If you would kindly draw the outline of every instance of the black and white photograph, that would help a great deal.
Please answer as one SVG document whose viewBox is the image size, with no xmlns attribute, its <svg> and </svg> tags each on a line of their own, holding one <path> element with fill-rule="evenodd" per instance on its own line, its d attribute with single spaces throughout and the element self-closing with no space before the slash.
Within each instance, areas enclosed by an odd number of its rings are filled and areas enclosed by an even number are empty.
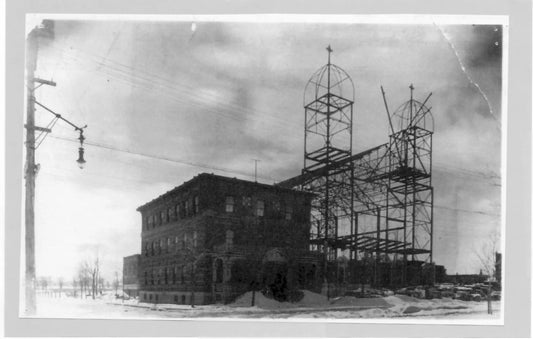
<svg viewBox="0 0 533 339">
<path fill-rule="evenodd" d="M 503 16 L 358 16 L 265 14 L 251 15 L 151 15 L 30 14 L 26 15 L 25 96 L 23 159 L 20 291 L 19 317 L 81 319 L 250 319 L 270 321 L 323 321 L 412 323 L 503 324 L 505 283 L 505 175 L 506 155 L 508 20 Z"/>
</svg>

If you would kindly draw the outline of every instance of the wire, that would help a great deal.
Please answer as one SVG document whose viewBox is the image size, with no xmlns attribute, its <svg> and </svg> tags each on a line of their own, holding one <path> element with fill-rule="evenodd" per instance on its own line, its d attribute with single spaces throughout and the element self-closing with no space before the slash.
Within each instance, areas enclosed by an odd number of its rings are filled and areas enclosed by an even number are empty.
<svg viewBox="0 0 533 339">
<path fill-rule="evenodd" d="M 495 216 L 499 217 L 500 215 L 501 214 L 496 214 L 484 212 L 482 211 L 472 210 L 468 210 L 457 208 L 452 208 L 440 205 L 434 205 L 434 208 L 446 209 L 447 210 L 462 212 L 467 213 L 479 214 L 484 215 L 491 216 Z"/>
<path fill-rule="evenodd" d="M 207 164 L 194 162 L 157 155 L 134 151 L 127 149 L 120 148 L 105 144 L 101 143 L 88 141 L 86 140 L 83 144 L 105 149 L 146 157 L 154 159 L 162 160 L 171 162 L 178 163 L 201 168 L 215 170 L 223 172 L 242 175 L 248 177 L 253 178 L 256 176 L 253 174 L 233 169 L 215 166 Z M 53 138 L 77 143 L 77 140 L 64 137 L 56 136 L 50 136 Z M 274 178 L 270 177 L 258 176 L 258 178 L 270 181 L 278 181 Z"/>
</svg>

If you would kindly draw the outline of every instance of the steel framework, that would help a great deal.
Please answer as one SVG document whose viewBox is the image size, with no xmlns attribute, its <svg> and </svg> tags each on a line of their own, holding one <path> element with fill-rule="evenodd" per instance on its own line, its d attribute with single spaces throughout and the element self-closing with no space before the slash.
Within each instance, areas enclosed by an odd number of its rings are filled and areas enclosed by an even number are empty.
<svg viewBox="0 0 533 339">
<path fill-rule="evenodd" d="M 328 46 L 328 63 L 317 71 L 308 82 L 304 100 L 305 118 L 304 165 L 301 175 L 281 182 L 280 186 L 304 189 L 316 194 L 312 207 L 311 227 L 312 233 L 311 246 L 325 254 L 325 264 L 341 255 L 347 255 L 352 260 L 358 260 L 365 256 L 372 255 L 377 263 L 381 260 L 402 263 L 402 277 L 394 277 L 398 284 L 406 284 L 405 270 L 408 261 L 433 263 L 433 188 L 431 180 L 433 120 L 430 109 L 426 105 L 432 93 L 422 102 L 413 99 L 414 86 L 410 86 L 410 99 L 401 105 L 391 114 L 382 88 L 382 93 L 389 124 L 389 142 L 356 154 L 352 154 L 353 126 L 354 85 L 348 74 L 339 67 L 330 63 L 332 49 Z"/>
</svg>

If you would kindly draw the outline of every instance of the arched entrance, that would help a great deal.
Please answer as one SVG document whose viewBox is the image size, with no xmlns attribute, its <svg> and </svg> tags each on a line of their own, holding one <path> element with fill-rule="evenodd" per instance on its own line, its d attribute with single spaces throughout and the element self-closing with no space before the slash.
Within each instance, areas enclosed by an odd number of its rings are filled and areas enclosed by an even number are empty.
<svg viewBox="0 0 533 339">
<path fill-rule="evenodd" d="M 266 253 L 263 259 L 263 270 L 262 268 L 263 285 L 266 289 L 266 293 L 279 301 L 287 301 L 288 285 L 287 277 L 289 268 L 287 259 L 279 249 L 272 249 Z"/>
</svg>

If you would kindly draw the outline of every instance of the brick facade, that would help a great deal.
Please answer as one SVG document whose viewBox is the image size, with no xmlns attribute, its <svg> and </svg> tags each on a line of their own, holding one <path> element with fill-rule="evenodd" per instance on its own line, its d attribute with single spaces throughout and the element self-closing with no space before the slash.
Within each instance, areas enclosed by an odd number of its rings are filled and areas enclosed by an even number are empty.
<svg viewBox="0 0 533 339">
<path fill-rule="evenodd" d="M 123 289 L 125 293 L 131 297 L 137 297 L 139 292 L 139 276 L 140 256 L 139 254 L 123 257 Z"/>
<path fill-rule="evenodd" d="M 309 251 L 310 213 L 312 195 L 304 192 L 209 174 L 200 174 L 191 180 L 147 203 L 137 209 L 142 215 L 142 248 L 139 267 L 141 301 L 162 303 L 201 304 L 231 301 L 237 296 L 251 289 L 266 289 L 273 293 L 301 288 L 318 291 L 320 287 L 319 277 L 320 255 Z"/>
</svg>

